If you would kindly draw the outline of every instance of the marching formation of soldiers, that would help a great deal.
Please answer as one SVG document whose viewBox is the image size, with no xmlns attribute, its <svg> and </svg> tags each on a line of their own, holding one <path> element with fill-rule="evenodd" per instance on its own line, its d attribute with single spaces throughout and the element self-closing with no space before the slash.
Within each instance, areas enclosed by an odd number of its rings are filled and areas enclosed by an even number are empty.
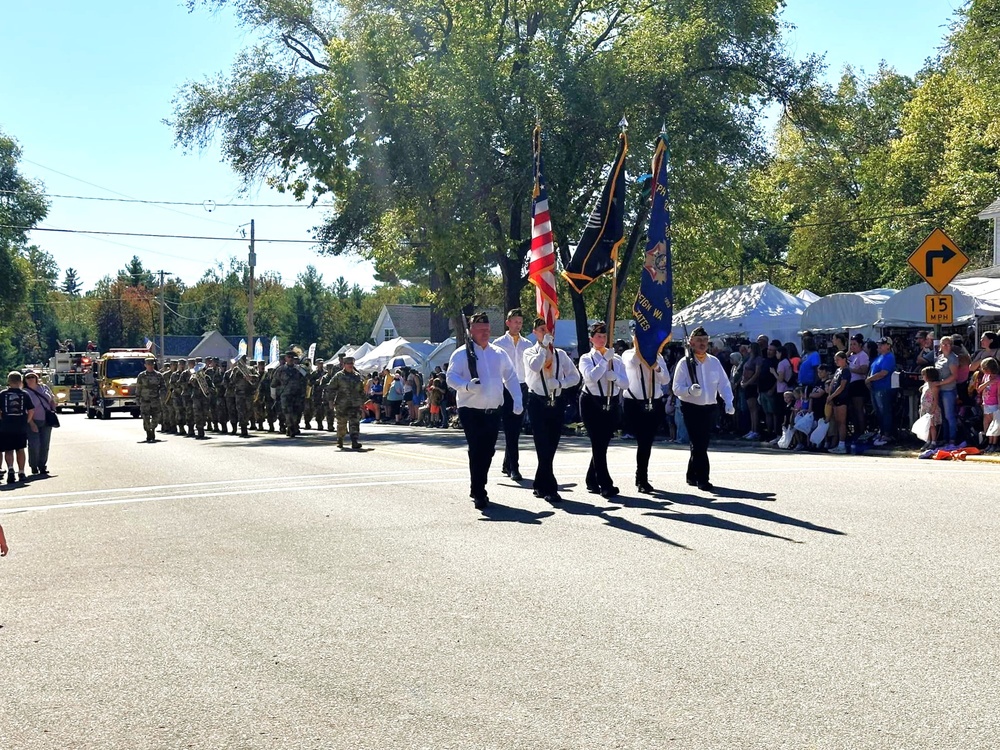
<svg viewBox="0 0 1000 750">
<path fill-rule="evenodd" d="M 267 369 L 264 361 L 247 360 L 244 354 L 226 369 L 217 357 L 176 359 L 157 372 L 154 357 L 146 358 L 146 370 L 137 378 L 136 391 L 147 442 L 155 442 L 155 428 L 160 424 L 162 433 L 206 439 L 206 432 L 250 437 L 250 430 L 274 432 L 276 422 L 281 433 L 292 439 L 301 433 L 300 422 L 309 430 L 315 420 L 317 430 L 333 431 L 336 423 L 338 447 L 344 448 L 344 440 L 349 434 L 352 450 L 360 450 L 360 421 L 365 398 L 363 381 L 355 369 L 353 357 L 341 356 L 339 363 L 317 360 L 315 368 L 307 357 L 300 364 L 295 350 L 288 350 L 280 367 Z"/>
</svg>

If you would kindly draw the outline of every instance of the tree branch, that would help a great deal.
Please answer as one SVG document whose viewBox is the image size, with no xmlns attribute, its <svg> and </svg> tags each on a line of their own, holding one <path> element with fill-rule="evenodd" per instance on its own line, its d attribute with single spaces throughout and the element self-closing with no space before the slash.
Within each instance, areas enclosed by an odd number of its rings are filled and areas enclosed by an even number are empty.
<svg viewBox="0 0 1000 750">
<path fill-rule="evenodd" d="M 329 66 L 317 60 L 308 46 L 296 38 L 286 33 L 281 35 L 282 40 L 286 46 L 299 57 L 314 66 L 322 70 L 326 71 L 330 70 Z"/>
</svg>

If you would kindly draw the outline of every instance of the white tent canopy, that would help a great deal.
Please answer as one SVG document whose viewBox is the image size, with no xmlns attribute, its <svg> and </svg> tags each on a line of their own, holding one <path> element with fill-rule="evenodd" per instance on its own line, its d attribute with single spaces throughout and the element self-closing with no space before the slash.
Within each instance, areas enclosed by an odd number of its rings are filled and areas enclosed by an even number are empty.
<svg viewBox="0 0 1000 750">
<path fill-rule="evenodd" d="M 800 324 L 803 313 L 810 304 L 767 282 L 706 292 L 694 302 L 674 315 L 672 335 L 674 341 L 684 340 L 684 324 L 689 332 L 699 325 L 704 327 L 711 337 L 735 336 L 753 339 L 762 334 L 785 341 L 797 339 L 802 328 Z"/>
<path fill-rule="evenodd" d="M 876 337 L 876 323 L 882 315 L 883 307 L 890 298 L 897 294 L 897 289 L 874 289 L 862 292 L 842 293 L 832 294 L 821 298 L 811 304 L 802 315 L 801 322 L 802 332 L 811 331 L 815 333 L 833 333 L 847 330 L 859 332 L 867 338 L 872 339 Z"/>
<path fill-rule="evenodd" d="M 977 318 L 1000 319 L 1000 279 L 973 277 L 956 280 L 945 289 L 944 293 L 953 295 L 953 325 L 972 323 Z M 883 328 L 926 328 L 926 296 L 936 294 L 927 283 L 921 282 L 899 292 L 884 304 L 877 326 Z"/>
<path fill-rule="evenodd" d="M 449 362 L 450 358 L 456 347 L 457 341 L 455 337 L 449 337 L 447 340 L 437 345 L 425 360 L 424 364 L 428 374 L 439 366 L 443 367 Z"/>
<path fill-rule="evenodd" d="M 358 358 L 355 354 L 355 367 L 359 370 L 365 371 L 380 370 L 389 365 L 396 354 L 396 348 L 410 343 L 410 341 L 401 337 L 397 338 L 383 342 L 369 351 L 362 358 Z"/>
<path fill-rule="evenodd" d="M 796 296 L 806 302 L 811 304 L 815 302 L 820 299 L 820 296 L 814 293 L 807 289 L 802 289 Z"/>
</svg>

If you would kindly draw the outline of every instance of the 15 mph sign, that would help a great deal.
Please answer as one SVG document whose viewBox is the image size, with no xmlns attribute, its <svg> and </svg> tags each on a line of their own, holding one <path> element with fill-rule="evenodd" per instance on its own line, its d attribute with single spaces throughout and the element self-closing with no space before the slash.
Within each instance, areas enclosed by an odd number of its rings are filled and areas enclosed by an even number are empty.
<svg viewBox="0 0 1000 750">
<path fill-rule="evenodd" d="M 968 257 L 952 242 L 942 230 L 936 228 L 908 258 L 909 264 L 939 295 L 969 261 Z"/>
</svg>

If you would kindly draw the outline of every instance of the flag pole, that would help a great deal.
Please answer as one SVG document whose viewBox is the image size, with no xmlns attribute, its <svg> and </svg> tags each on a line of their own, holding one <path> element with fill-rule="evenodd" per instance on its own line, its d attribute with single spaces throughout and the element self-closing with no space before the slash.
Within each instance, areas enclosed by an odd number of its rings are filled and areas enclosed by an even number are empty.
<svg viewBox="0 0 1000 750">
<path fill-rule="evenodd" d="M 618 249 L 616 245 L 614 249 L 612 280 L 612 285 L 610 297 L 608 329 L 609 343 L 613 352 L 614 350 L 616 313 L 619 263 L 618 260 Z M 624 115 L 619 123 L 621 129 L 620 138 L 625 140 L 627 150 L 627 132 L 628 122 Z M 606 409 L 610 410 L 611 397 L 613 389 L 613 385 L 609 384 L 607 399 Z"/>
</svg>

